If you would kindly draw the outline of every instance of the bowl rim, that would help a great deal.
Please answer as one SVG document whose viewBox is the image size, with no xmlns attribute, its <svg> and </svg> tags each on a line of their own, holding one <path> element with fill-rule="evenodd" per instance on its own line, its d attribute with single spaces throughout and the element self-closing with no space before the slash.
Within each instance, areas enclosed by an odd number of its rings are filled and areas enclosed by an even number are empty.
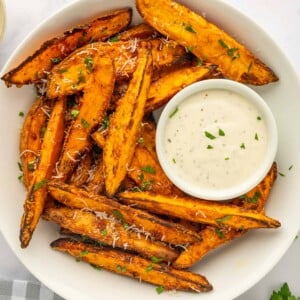
<svg viewBox="0 0 300 300">
<path fill-rule="evenodd" d="M 241 83 L 228 79 L 208 79 L 191 84 L 184 88 L 171 98 L 162 111 L 157 124 L 156 139 L 156 149 L 160 165 L 170 180 L 179 188 L 189 195 L 206 200 L 214 200 L 219 201 L 233 199 L 245 194 L 261 182 L 271 168 L 276 156 L 278 144 L 278 135 L 276 122 L 271 110 L 263 98 L 251 88 Z M 183 179 L 175 173 L 171 163 L 167 162 L 163 144 L 165 127 L 169 121 L 169 117 L 176 107 L 186 100 L 192 95 L 201 92 L 212 89 L 227 90 L 239 94 L 254 105 L 258 109 L 264 120 L 266 125 L 268 138 L 267 149 L 261 164 L 249 178 L 248 180 L 238 185 L 233 187 L 216 190 L 197 188 Z"/>
</svg>

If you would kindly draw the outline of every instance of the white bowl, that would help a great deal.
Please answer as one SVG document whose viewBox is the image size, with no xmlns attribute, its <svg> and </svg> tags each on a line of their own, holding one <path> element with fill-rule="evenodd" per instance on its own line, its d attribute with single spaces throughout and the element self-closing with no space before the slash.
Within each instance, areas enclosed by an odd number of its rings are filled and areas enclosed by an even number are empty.
<svg viewBox="0 0 300 300">
<path fill-rule="evenodd" d="M 23 201 L 26 191 L 18 180 L 19 172 L 17 162 L 19 158 L 18 146 L 19 142 L 19 133 L 23 120 L 19 115 L 20 111 L 27 112 L 35 96 L 34 89 L 29 87 L 7 89 L 1 80 L 0 85 L 0 97 L 1 101 L 0 118 L 2 122 L 0 129 L 0 135 L 3 141 L 0 151 L 0 231 L 15 254 L 34 276 L 50 288 L 65 298 L 75 300 L 89 299 L 132 300 L 172 300 L 176 299 L 193 300 L 232 300 L 239 296 L 263 278 L 278 262 L 293 242 L 300 228 L 299 213 L 300 209 L 299 192 L 300 166 L 300 141 L 299 137 L 300 120 L 299 116 L 300 106 L 299 95 L 300 81 L 295 68 L 289 61 L 286 55 L 264 30 L 240 12 L 221 0 L 209 1 L 180 0 L 180 1 L 200 13 L 204 13 L 230 33 L 238 37 L 261 59 L 276 72 L 280 80 L 273 84 L 254 88 L 267 102 L 276 118 L 280 142 L 276 159 L 279 171 L 286 176 L 279 176 L 273 188 L 266 207 L 266 213 L 281 222 L 281 228 L 271 232 L 263 229 L 250 231 L 243 237 L 215 250 L 193 267 L 193 271 L 205 275 L 213 285 L 213 291 L 199 295 L 191 293 L 163 293 L 158 296 L 154 287 L 148 284 L 141 284 L 129 278 L 102 271 L 98 271 L 86 264 L 75 262 L 73 258 L 51 249 L 48 244 L 58 237 L 57 229 L 52 223 L 41 220 L 28 249 L 20 249 L 18 240 L 20 219 L 23 212 Z M 42 22 L 16 49 L 0 72 L 2 75 L 33 53 L 42 42 L 80 23 L 104 10 L 135 5 L 135 0 L 117 0 L 113 1 L 97 0 L 77 0 Z M 135 9 L 134 22 L 141 22 L 140 18 Z"/>
<path fill-rule="evenodd" d="M 225 79 L 211 79 L 198 82 L 183 89 L 170 100 L 163 110 L 158 123 L 156 137 L 156 148 L 160 163 L 166 174 L 175 185 L 188 194 L 200 198 L 210 200 L 227 200 L 243 195 L 257 185 L 266 175 L 274 161 L 277 149 L 278 141 L 276 122 L 270 109 L 262 97 L 250 88 L 240 83 Z M 242 103 L 252 106 L 255 110 L 248 118 L 254 122 L 249 129 L 248 145 L 240 142 L 248 139 L 244 135 L 246 130 L 245 117 L 240 109 Z M 216 122 L 217 114 L 222 114 L 229 107 L 238 111 L 228 111 L 225 121 Z M 265 128 L 265 138 L 259 138 L 254 129 L 256 127 Z M 205 128 L 211 129 L 214 134 L 208 139 L 205 135 Z M 195 138 L 187 138 L 189 132 L 195 132 Z M 175 155 L 185 158 L 180 158 L 180 163 L 174 159 Z M 212 91 L 216 91 L 216 101 L 212 97 Z M 220 98 L 224 106 L 220 109 Z M 209 110 L 209 114 L 205 118 L 204 113 Z M 223 131 L 220 127 L 224 126 L 228 130 Z M 242 135 L 241 140 L 237 139 L 238 134 Z M 263 148 L 260 153 L 258 145 Z M 174 136 L 171 142 L 171 131 Z M 249 108 L 245 106 L 246 114 Z M 218 135 L 218 128 L 222 131 Z M 191 102 L 193 95 L 195 101 Z M 177 112 L 173 117 L 172 112 Z M 175 130 L 174 124 L 178 125 Z M 199 179 L 195 180 L 198 175 Z"/>
</svg>

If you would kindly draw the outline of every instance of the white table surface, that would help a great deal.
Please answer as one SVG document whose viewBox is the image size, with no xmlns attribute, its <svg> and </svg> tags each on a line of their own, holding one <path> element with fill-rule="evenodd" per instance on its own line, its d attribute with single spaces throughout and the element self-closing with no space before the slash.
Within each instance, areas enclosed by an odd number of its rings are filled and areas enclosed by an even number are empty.
<svg viewBox="0 0 300 300">
<path fill-rule="evenodd" d="M 233 5 L 249 16 L 266 30 L 288 55 L 296 70 L 300 70 L 300 0 L 224 0 Z M 7 21 L 4 39 L 0 43 L 0 69 L 15 48 L 32 29 L 46 17 L 54 12 L 64 5 L 73 0 L 6 0 Z M 271 294 L 274 289 L 278 289 L 284 282 L 288 282 L 291 289 L 296 295 L 300 296 L 300 236 L 293 243 L 289 249 L 280 261 L 273 269 L 270 273 L 252 288 L 238 298 L 238 300 L 269 299 Z M 36 279 L 24 268 L 11 251 L 0 233 L 0 279 L 15 279 L 36 281 Z"/>
</svg>

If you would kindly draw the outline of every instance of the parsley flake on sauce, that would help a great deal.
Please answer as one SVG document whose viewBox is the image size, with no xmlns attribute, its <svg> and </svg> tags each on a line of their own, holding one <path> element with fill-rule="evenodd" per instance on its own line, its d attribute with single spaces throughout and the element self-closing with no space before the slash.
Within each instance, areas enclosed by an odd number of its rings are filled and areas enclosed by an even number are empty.
<svg viewBox="0 0 300 300">
<path fill-rule="evenodd" d="M 218 136 L 225 136 L 225 132 L 221 129 L 219 128 L 218 134 L 220 135 Z"/>
<path fill-rule="evenodd" d="M 209 132 L 207 131 L 205 131 L 205 136 L 210 139 L 212 139 L 212 140 L 216 138 L 216 136 L 215 136 Z"/>
<path fill-rule="evenodd" d="M 178 111 L 179 110 L 178 107 L 176 107 L 173 112 L 169 115 L 169 118 L 172 118 Z"/>
</svg>

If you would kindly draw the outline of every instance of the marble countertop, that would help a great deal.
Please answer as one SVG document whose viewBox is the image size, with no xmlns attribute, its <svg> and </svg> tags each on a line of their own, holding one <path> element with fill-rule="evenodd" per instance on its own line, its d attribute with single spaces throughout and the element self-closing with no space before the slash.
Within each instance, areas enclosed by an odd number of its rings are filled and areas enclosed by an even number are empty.
<svg viewBox="0 0 300 300">
<path fill-rule="evenodd" d="M 300 2 L 299 0 L 246 0 L 242 1 L 238 0 L 224 0 L 237 8 L 246 14 L 264 28 L 281 47 L 289 57 L 296 70 L 300 70 Z M 28 0 L 24 1 L 18 0 L 5 0 L 7 16 L 6 32 L 3 39 L 0 43 L 0 70 L 12 52 L 28 33 L 46 17 L 53 13 L 71 0 Z M 296 295 L 300 295 L 300 238 L 296 238 L 292 245 L 277 265 L 258 283 L 244 294 L 236 299 L 240 300 L 269 299 L 271 294 L 274 289 L 278 289 L 284 282 L 288 282 L 291 289 Z M 15 279 L 36 281 L 36 279 L 24 268 L 11 251 L 0 233 L 0 279 Z"/>
</svg>

